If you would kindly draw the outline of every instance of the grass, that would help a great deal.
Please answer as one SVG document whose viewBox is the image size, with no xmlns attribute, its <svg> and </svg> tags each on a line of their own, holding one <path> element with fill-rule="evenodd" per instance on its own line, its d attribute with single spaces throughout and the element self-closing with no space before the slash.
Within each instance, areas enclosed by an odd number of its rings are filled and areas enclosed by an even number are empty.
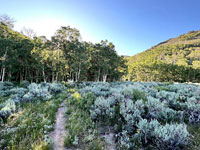
<svg viewBox="0 0 200 150">
<path fill-rule="evenodd" d="M 191 149 L 194 150 L 200 150 L 200 126 L 198 125 L 188 125 L 188 129 L 189 133 L 193 136 L 191 136 L 192 141 L 192 145 Z"/>
<path fill-rule="evenodd" d="M 98 135 L 97 127 L 96 125 L 91 119 L 89 112 L 86 110 L 82 109 L 84 104 L 79 102 L 82 100 L 84 100 L 84 98 L 81 98 L 79 94 L 78 95 L 76 91 L 75 95 L 67 100 L 67 110 L 66 115 L 67 119 L 66 128 L 68 132 L 65 138 L 65 147 L 73 149 L 82 148 L 80 149 L 97 150 L 104 150 L 106 146 L 105 145 L 104 141 Z M 84 105 L 88 105 L 87 103 Z"/>
<path fill-rule="evenodd" d="M 105 145 L 103 141 L 102 143 L 102 140 L 98 139 L 95 139 L 95 140 L 91 142 L 88 148 L 88 150 L 102 150 L 102 148 L 105 149 Z"/>
<path fill-rule="evenodd" d="M 170 90 L 166 87 L 162 86 L 155 86 L 155 90 L 156 89 L 159 91 L 157 92 L 164 91 L 168 91 Z"/>
<path fill-rule="evenodd" d="M 21 103 L 21 107 L 17 113 L 13 114 L 8 118 L 7 123 L 0 132 L 0 149 L 17 150 L 33 150 L 31 149 L 38 150 L 43 150 L 50 149 L 51 145 L 51 139 L 48 138 L 48 133 L 53 130 L 53 124 L 55 121 L 55 114 L 61 102 L 66 98 L 66 94 L 60 94 L 48 101 L 42 101 L 38 100 L 31 103 Z"/>
</svg>

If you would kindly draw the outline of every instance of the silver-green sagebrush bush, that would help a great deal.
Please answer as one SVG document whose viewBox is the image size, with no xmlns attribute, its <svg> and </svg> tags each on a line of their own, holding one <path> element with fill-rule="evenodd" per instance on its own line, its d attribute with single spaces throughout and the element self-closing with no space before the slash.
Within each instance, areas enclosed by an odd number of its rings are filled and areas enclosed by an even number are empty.
<svg viewBox="0 0 200 150">
<path fill-rule="evenodd" d="M 11 97 L 6 101 L 4 102 L 0 102 L 0 118 L 6 119 L 11 113 L 15 112 L 17 105 L 18 105 L 22 102 L 32 102 L 32 101 L 40 99 L 41 100 L 48 100 L 52 98 L 52 96 L 63 91 L 65 87 L 61 84 L 57 83 L 50 83 L 40 84 L 32 83 L 26 88 L 14 87 L 14 85 L 12 83 L 8 82 L 2 82 L 4 83 L 0 83 L 0 92 L 3 97 L 7 96 Z"/>
<path fill-rule="evenodd" d="M 168 104 L 164 102 L 162 102 L 158 99 L 154 98 L 150 96 L 149 95 L 146 105 L 148 109 L 148 112 L 147 117 L 150 119 L 156 119 L 160 121 L 166 122 L 175 121 L 181 121 L 182 119 L 182 112 L 180 111 L 176 111 L 168 107 Z"/>
<path fill-rule="evenodd" d="M 109 84 L 99 83 L 91 83 L 82 85 L 79 91 L 82 96 L 89 92 L 93 93 L 97 98 L 90 108 L 90 114 L 93 121 L 111 122 L 108 124 L 114 127 L 116 135 L 116 141 L 119 149 L 157 149 L 159 150 L 186 149 L 191 146 L 191 136 L 187 129 L 187 124 L 195 124 L 199 125 L 200 121 L 200 87 L 196 85 L 192 84 L 175 83 L 175 84 L 170 83 L 142 82 L 118 82 Z"/>
<path fill-rule="evenodd" d="M 47 100 L 51 98 L 52 96 L 49 91 L 48 89 L 50 88 L 47 86 L 42 86 L 42 84 L 39 84 L 33 83 L 28 86 L 29 92 L 23 96 L 23 100 L 26 101 L 31 101 L 37 99 Z"/>
<path fill-rule="evenodd" d="M 115 108 L 114 103 L 115 105 L 115 101 L 114 97 L 110 97 L 106 98 L 102 97 L 98 97 L 95 102 L 94 105 L 94 107 L 92 111 L 91 110 L 91 115 L 92 119 L 95 119 L 99 117 L 104 117 L 109 116 L 107 117 L 113 118 L 115 113 Z"/>
</svg>

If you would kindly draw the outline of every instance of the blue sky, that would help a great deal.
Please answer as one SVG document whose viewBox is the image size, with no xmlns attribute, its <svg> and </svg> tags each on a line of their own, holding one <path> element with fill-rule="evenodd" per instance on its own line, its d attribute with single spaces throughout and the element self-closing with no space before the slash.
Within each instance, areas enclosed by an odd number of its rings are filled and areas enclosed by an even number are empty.
<svg viewBox="0 0 200 150">
<path fill-rule="evenodd" d="M 200 0 L 35 0 L 31 1 L 25 0 L 0 0 L 0 14 L 7 14 L 16 19 L 15 30 L 19 31 L 24 27 L 31 28 L 39 35 L 45 35 L 49 37 L 54 34 L 55 30 L 62 26 L 70 25 L 72 27 L 79 29 L 84 40 L 94 42 L 107 39 L 115 44 L 118 54 L 129 55 L 130 56 L 143 51 L 161 42 L 170 38 L 175 37 L 192 30 L 200 30 Z"/>
</svg>

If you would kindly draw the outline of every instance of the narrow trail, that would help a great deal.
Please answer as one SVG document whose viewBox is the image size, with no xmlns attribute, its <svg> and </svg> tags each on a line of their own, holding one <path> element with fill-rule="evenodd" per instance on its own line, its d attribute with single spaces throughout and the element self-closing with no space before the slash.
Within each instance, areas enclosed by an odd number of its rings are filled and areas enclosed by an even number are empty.
<svg viewBox="0 0 200 150">
<path fill-rule="evenodd" d="M 56 122 L 54 127 L 54 131 L 50 133 L 50 136 L 53 140 L 54 146 L 53 144 L 53 149 L 56 150 L 67 150 L 64 146 L 64 139 L 66 132 L 65 126 L 66 120 L 65 113 L 67 108 L 66 107 L 65 103 L 63 102 L 60 106 L 56 114 Z"/>
<path fill-rule="evenodd" d="M 112 133 L 107 133 L 107 134 L 103 136 L 107 146 L 107 150 L 116 150 L 116 146 L 115 141 L 114 133 L 110 132 Z"/>
<path fill-rule="evenodd" d="M 114 137 L 115 133 L 114 135 L 114 130 L 110 127 L 106 126 L 102 126 L 98 128 L 99 132 L 101 137 L 103 137 L 106 144 L 106 150 L 116 150 L 115 135 Z"/>
<path fill-rule="evenodd" d="M 66 123 L 67 119 L 65 116 L 65 111 L 66 113 L 67 108 L 65 104 L 65 102 L 63 102 L 58 109 L 58 110 L 56 114 L 56 118 L 55 122 L 56 122 L 54 127 L 54 131 L 52 131 L 49 135 L 53 140 L 53 149 L 56 150 L 71 150 L 73 149 L 68 149 L 64 147 L 64 140 L 66 133 L 67 135 L 67 130 L 65 128 Z M 106 150 L 116 150 L 116 147 L 114 133 L 113 129 L 107 126 L 102 126 L 100 127 L 99 128 L 100 136 L 104 138 L 106 145 Z M 78 150 L 82 150 L 80 149 L 75 149 Z"/>
</svg>

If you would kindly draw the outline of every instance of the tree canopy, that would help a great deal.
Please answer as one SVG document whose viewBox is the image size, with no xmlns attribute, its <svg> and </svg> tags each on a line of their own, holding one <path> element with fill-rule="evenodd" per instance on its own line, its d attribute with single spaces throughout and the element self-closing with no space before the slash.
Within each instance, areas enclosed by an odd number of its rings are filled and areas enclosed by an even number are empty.
<svg viewBox="0 0 200 150">
<path fill-rule="evenodd" d="M 113 81 L 121 79 L 124 74 L 125 74 L 127 66 L 125 65 L 125 61 L 123 57 L 119 56 L 116 52 L 114 44 L 105 40 L 95 44 L 82 41 L 82 39 L 79 30 L 72 28 L 69 26 L 65 27 L 63 26 L 58 29 L 55 34 L 51 38 L 49 41 L 45 36 L 37 37 L 33 30 L 25 29 L 20 33 L 13 30 L 11 24 L 13 23 L 11 19 L 5 19 L 1 18 L 0 21 L 0 68 L 1 72 L 0 76 L 1 82 L 6 80 L 19 82 L 20 81 L 27 80 L 33 82 L 38 82 L 45 81 L 43 82 L 64 81 L 105 81 Z"/>
</svg>

